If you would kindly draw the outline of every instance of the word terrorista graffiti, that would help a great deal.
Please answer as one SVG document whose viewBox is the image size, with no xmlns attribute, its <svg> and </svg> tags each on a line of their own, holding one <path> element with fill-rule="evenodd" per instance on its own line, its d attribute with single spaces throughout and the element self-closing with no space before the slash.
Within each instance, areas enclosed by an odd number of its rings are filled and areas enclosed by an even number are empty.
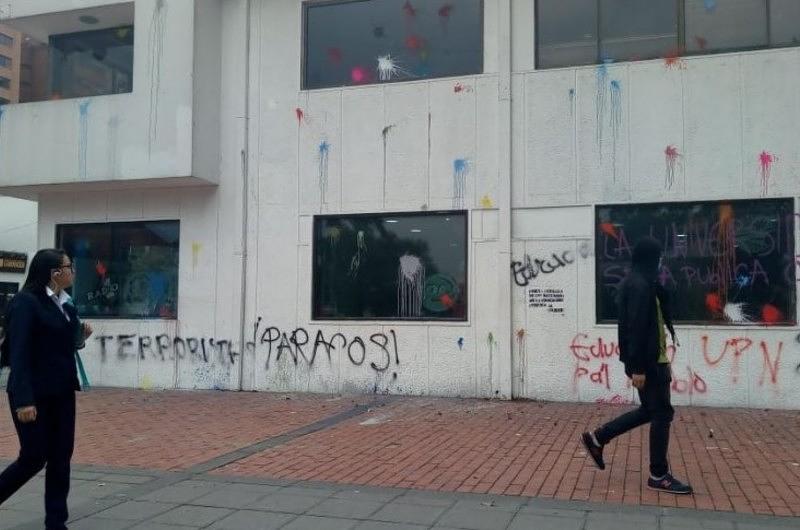
<svg viewBox="0 0 800 530">
<path fill-rule="evenodd" d="M 526 254 L 523 261 L 512 261 L 511 268 L 515 283 L 519 286 L 524 287 L 541 274 L 550 274 L 561 268 L 565 267 L 570 264 L 574 263 L 574 258 L 569 250 L 560 253 L 553 253 L 550 258 L 541 259 L 537 258 L 533 259 Z"/>
</svg>

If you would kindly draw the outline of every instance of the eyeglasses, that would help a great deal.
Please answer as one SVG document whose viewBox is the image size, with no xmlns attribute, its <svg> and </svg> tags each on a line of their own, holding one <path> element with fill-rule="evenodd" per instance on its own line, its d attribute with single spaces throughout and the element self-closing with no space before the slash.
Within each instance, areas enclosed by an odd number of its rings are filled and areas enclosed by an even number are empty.
<svg viewBox="0 0 800 530">
<path fill-rule="evenodd" d="M 71 263 L 67 265 L 63 265 L 57 268 L 57 270 L 65 269 L 66 268 L 70 270 L 71 272 L 75 272 L 76 268 L 74 263 Z"/>
</svg>

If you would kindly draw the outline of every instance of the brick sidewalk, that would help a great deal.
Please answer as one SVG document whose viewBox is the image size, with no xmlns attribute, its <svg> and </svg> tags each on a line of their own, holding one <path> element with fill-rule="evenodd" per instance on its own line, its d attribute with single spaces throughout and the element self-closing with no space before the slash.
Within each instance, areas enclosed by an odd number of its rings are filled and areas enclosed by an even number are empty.
<svg viewBox="0 0 800 530">
<path fill-rule="evenodd" d="M 371 395 L 346 398 L 312 395 L 222 392 L 154 392 L 98 389 L 78 394 L 77 440 L 74 463 L 165 470 L 184 469 L 272 436 L 279 435 L 353 407 L 356 403 L 369 403 L 372 399 Z M 19 447 L 10 417 L 5 392 L 0 395 L 0 459 L 15 458 Z"/>
<path fill-rule="evenodd" d="M 607 471 L 596 471 L 576 441 L 580 432 L 626 410 L 623 406 L 419 398 L 390 398 L 387 405 L 311 434 L 300 436 L 218 469 L 216 473 L 435 490 L 517 495 L 638 505 L 655 505 L 776 515 L 800 516 L 800 412 L 723 409 L 678 408 L 670 457 L 676 476 L 688 478 L 698 493 L 692 497 L 675 497 L 655 493 L 643 487 L 642 469 L 647 469 L 647 430 L 640 430 L 618 440 L 607 449 Z M 374 401 L 374 396 L 332 398 L 328 396 L 211 392 L 149 392 L 118 390 L 97 390 L 79 396 L 79 424 L 75 463 L 166 470 L 185 469 L 255 443 Z M 13 457 L 18 449 L 4 399 L 0 397 L 0 459 Z"/>
<path fill-rule="evenodd" d="M 451 491 L 521 495 L 562 499 L 800 516 L 800 412 L 679 408 L 674 425 L 674 436 L 670 454 L 674 474 L 690 480 L 697 493 L 691 497 L 675 497 L 644 488 L 643 469 L 647 470 L 647 430 L 639 430 L 616 441 L 606 449 L 607 470 L 602 473 L 594 468 L 577 442 L 580 432 L 625 410 L 622 406 L 518 402 L 510 403 L 469 400 L 404 399 L 386 408 L 292 442 L 290 446 L 275 448 L 227 466 L 220 473 L 330 481 L 357 484 Z"/>
</svg>

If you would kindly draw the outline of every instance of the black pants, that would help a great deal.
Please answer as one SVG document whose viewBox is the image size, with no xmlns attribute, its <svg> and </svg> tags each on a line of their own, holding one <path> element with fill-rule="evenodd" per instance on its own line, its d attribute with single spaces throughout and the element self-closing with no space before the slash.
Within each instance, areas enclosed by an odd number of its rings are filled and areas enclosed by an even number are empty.
<svg viewBox="0 0 800 530">
<path fill-rule="evenodd" d="M 75 392 L 70 392 L 64 395 L 37 400 L 37 420 L 31 423 L 20 423 L 14 410 L 13 396 L 10 396 L 13 419 L 21 447 L 19 458 L 0 474 L 0 505 L 4 502 L 41 470 L 46 466 L 45 487 L 45 525 L 47 529 L 60 530 L 65 529 L 68 518 L 67 500 L 70 484 L 70 463 L 74 446 L 75 418 Z"/>
<path fill-rule="evenodd" d="M 644 388 L 638 390 L 641 404 L 639 408 L 622 415 L 603 426 L 594 433 L 600 444 L 605 445 L 618 436 L 649 422 L 650 426 L 649 440 L 650 452 L 650 474 L 657 478 L 669 473 L 669 465 L 667 455 L 668 451 L 670 427 L 674 414 L 674 410 L 670 402 L 670 389 L 671 377 L 670 364 L 658 365 L 656 372 L 647 376 Z"/>
</svg>

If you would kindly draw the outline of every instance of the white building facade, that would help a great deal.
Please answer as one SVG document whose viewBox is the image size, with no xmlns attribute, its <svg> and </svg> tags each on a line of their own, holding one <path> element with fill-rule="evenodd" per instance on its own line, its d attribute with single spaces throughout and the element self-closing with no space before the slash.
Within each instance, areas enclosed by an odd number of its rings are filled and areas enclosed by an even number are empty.
<svg viewBox="0 0 800 530">
<path fill-rule="evenodd" d="M 143 388 L 209 388 L 264 391 L 383 392 L 396 394 L 628 402 L 635 399 L 617 357 L 614 293 L 636 239 L 649 234 L 661 240 L 668 249 L 661 281 L 672 294 L 680 347 L 671 350 L 676 404 L 796 408 L 800 402 L 800 331 L 797 325 L 797 198 L 800 193 L 800 32 L 800 11 L 793 1 L 765 0 L 658 2 L 640 13 L 594 0 L 450 0 L 368 0 L 338 3 L 289 0 L 6 0 L 0 3 L 1 20 L 52 50 L 42 90 L 30 90 L 27 102 L 0 107 L 0 193 L 38 200 L 38 247 L 66 247 L 78 266 L 75 301 L 97 332 L 83 357 L 93 385 Z"/>
</svg>

